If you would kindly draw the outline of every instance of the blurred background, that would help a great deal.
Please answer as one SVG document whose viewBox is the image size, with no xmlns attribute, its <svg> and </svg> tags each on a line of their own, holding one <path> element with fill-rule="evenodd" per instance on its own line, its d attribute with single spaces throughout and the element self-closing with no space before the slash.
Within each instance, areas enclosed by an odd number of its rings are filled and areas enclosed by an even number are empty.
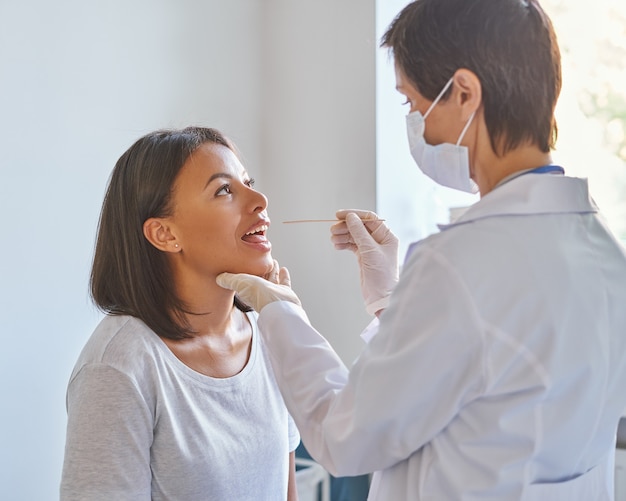
<svg viewBox="0 0 626 501">
<path fill-rule="evenodd" d="M 474 202 L 477 198 L 433 185 L 413 164 L 408 151 L 402 97 L 396 93 L 391 60 L 377 45 L 382 32 L 407 0 L 133 0 L 83 1 L 0 0 L 0 344 L 0 499 L 10 501 L 57 500 L 65 435 L 65 388 L 75 360 L 101 316 L 88 300 L 87 284 L 99 211 L 108 177 L 116 159 L 140 136 L 157 128 L 199 125 L 219 128 L 235 142 L 258 188 L 268 196 L 274 256 L 291 271 L 292 281 L 314 325 L 325 334 L 348 365 L 362 349 L 359 334 L 370 319 L 363 310 L 354 256 L 332 250 L 327 224 L 283 225 L 280 221 L 303 218 L 332 218 L 336 209 L 356 207 L 376 210 L 400 237 L 402 254 L 410 242 L 436 231 L 436 224 L 447 222 L 450 212 Z M 596 0 L 591 9 L 587 2 L 544 0 L 562 44 L 565 84 L 558 111 L 560 137 L 555 157 L 569 173 L 589 178 L 593 195 L 616 234 L 626 241 L 626 7 L 617 0 Z"/>
</svg>

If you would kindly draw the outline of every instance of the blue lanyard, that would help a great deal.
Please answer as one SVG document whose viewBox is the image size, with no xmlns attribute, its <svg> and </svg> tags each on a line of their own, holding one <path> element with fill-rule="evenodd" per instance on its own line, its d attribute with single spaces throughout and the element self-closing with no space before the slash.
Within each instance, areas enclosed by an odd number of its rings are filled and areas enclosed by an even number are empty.
<svg viewBox="0 0 626 501">
<path fill-rule="evenodd" d="M 560 166 L 554 165 L 546 165 L 544 166 L 538 167 L 523 173 L 523 174 L 538 173 L 536 174 L 551 173 L 556 173 L 563 174 L 565 173 L 564 169 Z"/>
<path fill-rule="evenodd" d="M 512 180 L 524 175 L 529 174 L 544 174 L 557 173 L 562 175 L 565 173 L 564 169 L 560 166 L 549 164 L 525 171 L 521 172 L 514 173 L 506 177 L 497 184 L 494 188 L 502 185 L 507 183 Z"/>
</svg>

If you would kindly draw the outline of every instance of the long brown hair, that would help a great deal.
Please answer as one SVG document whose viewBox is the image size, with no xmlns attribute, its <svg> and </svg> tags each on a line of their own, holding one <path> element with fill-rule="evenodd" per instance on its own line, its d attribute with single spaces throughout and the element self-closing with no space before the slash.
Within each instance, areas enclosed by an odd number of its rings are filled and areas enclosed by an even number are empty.
<svg viewBox="0 0 626 501">
<path fill-rule="evenodd" d="M 112 172 L 101 211 L 90 281 L 90 290 L 93 301 L 105 313 L 117 315 L 129 315 L 139 318 L 160 336 L 172 339 L 183 339 L 192 336 L 193 332 L 185 318 L 187 311 L 183 302 L 175 293 L 171 270 L 165 255 L 148 242 L 143 233 L 143 222 L 152 217 L 165 217 L 171 215 L 172 187 L 179 172 L 191 154 L 204 143 L 217 143 L 237 153 L 232 143 L 217 129 L 198 127 L 188 127 L 181 130 L 159 130 L 141 137 L 119 158 Z M 244 311 L 251 311 L 249 307 L 235 297 L 235 306 Z"/>
</svg>

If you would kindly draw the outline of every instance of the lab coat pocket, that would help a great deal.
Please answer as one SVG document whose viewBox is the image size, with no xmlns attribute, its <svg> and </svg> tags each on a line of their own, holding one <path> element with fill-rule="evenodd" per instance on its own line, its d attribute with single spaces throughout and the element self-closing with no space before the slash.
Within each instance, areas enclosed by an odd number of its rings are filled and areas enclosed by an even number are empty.
<svg viewBox="0 0 626 501">
<path fill-rule="evenodd" d="M 521 501 L 613 501 L 612 484 L 607 474 L 606 464 L 602 463 L 583 474 L 571 480 L 560 482 L 530 484 L 525 490 Z"/>
</svg>

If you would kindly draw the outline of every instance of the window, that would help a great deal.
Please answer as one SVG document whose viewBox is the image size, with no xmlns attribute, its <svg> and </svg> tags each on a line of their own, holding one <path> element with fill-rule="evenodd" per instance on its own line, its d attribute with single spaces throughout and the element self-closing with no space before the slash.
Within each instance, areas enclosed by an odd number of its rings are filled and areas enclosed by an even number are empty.
<svg viewBox="0 0 626 501">
<path fill-rule="evenodd" d="M 544 9 L 552 18 L 561 48 L 563 72 L 563 89 L 557 106 L 556 115 L 559 128 L 559 137 L 553 157 L 556 162 L 562 164 L 568 174 L 588 178 L 591 193 L 607 220 L 609 227 L 622 241 L 626 242 L 626 5 L 622 0 L 595 0 L 591 9 L 588 3 L 559 0 L 543 0 Z"/>
</svg>

